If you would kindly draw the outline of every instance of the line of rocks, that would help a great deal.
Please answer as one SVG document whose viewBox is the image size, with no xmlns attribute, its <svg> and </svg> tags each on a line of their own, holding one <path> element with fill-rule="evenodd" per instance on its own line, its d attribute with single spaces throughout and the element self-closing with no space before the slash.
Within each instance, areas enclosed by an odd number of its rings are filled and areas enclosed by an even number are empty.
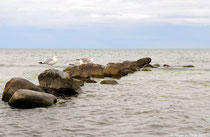
<svg viewBox="0 0 210 137">
<path fill-rule="evenodd" d="M 57 98 L 66 98 L 71 96 L 75 96 L 82 93 L 81 86 L 84 86 L 84 82 L 91 83 L 97 83 L 90 78 L 102 78 L 107 77 L 118 78 L 118 79 L 130 73 L 141 70 L 146 71 L 150 71 L 149 67 L 150 68 L 156 68 L 161 66 L 158 64 L 150 65 L 151 58 L 143 58 L 136 61 L 125 61 L 121 63 L 110 63 L 105 66 L 98 64 L 83 64 L 79 66 L 68 67 L 62 71 L 54 69 L 49 69 L 42 72 L 38 77 L 39 85 L 36 85 L 29 81 L 25 79 L 16 77 L 7 82 L 3 91 L 2 100 L 8 103 L 11 107 L 18 108 L 26 108 L 43 107 L 47 107 L 51 106 L 57 102 Z M 119 83 L 114 80 L 103 80 L 100 84 L 108 84 L 115 85 Z M 195 67 L 190 65 L 182 66 L 183 67 Z M 171 67 L 168 65 L 164 65 L 164 67 Z"/>
<path fill-rule="evenodd" d="M 79 79 L 85 82 L 90 83 L 95 83 L 95 81 L 91 80 L 91 76 L 93 78 L 100 78 L 109 77 L 116 78 L 120 78 L 130 73 L 134 73 L 134 72 L 139 70 L 146 65 L 147 65 L 151 62 L 151 58 L 147 57 L 145 58 L 143 58 L 136 61 L 125 61 L 121 63 L 109 63 L 105 66 L 103 66 L 99 64 L 83 64 L 79 66 L 68 67 L 65 69 L 63 71 L 68 73 L 70 77 Z"/>
</svg>

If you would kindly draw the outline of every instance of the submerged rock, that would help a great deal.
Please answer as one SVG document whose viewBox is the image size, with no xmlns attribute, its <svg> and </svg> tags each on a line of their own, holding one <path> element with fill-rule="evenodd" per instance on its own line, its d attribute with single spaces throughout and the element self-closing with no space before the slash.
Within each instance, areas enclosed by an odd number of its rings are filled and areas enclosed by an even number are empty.
<svg viewBox="0 0 210 137">
<path fill-rule="evenodd" d="M 46 70 L 39 75 L 38 78 L 40 85 L 46 87 L 50 88 L 54 90 L 59 94 L 70 95 L 76 95 L 82 92 L 80 86 L 81 88 L 81 82 L 76 81 L 69 77 L 68 73 L 60 71 L 60 70 L 53 69 L 49 69 L 47 70 Z"/>
<path fill-rule="evenodd" d="M 153 71 L 149 68 L 142 68 L 141 71 Z"/>
<path fill-rule="evenodd" d="M 2 99 L 3 101 L 8 102 L 14 93 L 19 89 L 25 89 L 37 91 L 42 92 L 43 92 L 45 91 L 41 88 L 35 85 L 29 81 L 25 79 L 16 77 L 14 78 L 13 78 L 9 81 L 7 82 L 3 92 Z"/>
<path fill-rule="evenodd" d="M 153 64 L 152 66 L 155 68 L 158 68 L 162 65 L 158 64 Z"/>
<path fill-rule="evenodd" d="M 56 103 L 57 102 L 57 98 L 53 95 L 45 93 L 38 92 L 30 90 L 24 89 L 20 89 L 16 91 L 10 99 L 8 103 L 11 106 L 15 108 L 28 108 L 43 107 L 47 107 L 52 105 Z"/>
<path fill-rule="evenodd" d="M 172 67 L 170 65 L 166 64 L 164 64 L 163 67 Z"/>
<path fill-rule="evenodd" d="M 147 64 L 142 67 L 144 68 L 154 68 L 151 64 Z"/>
<path fill-rule="evenodd" d="M 184 67 L 195 67 L 192 65 L 183 65 L 185 66 L 181 66 Z"/>
<path fill-rule="evenodd" d="M 103 82 L 102 80 L 100 84 L 107 84 L 114 85 L 118 84 L 118 82 L 114 80 L 103 80 Z"/>
</svg>

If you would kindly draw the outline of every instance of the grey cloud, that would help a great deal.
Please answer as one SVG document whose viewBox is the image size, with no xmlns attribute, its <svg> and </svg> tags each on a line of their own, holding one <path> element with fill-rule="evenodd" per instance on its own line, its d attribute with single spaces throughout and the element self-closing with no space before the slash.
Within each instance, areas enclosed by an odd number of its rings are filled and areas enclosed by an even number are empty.
<svg viewBox="0 0 210 137">
<path fill-rule="evenodd" d="M 5 23 L 11 25 L 31 26 L 42 27 L 68 27 L 84 25 L 89 25 L 101 23 L 109 25 L 110 24 L 114 25 L 117 24 L 123 24 L 127 25 L 137 23 L 157 23 L 155 22 L 164 23 L 178 24 L 199 25 L 210 25 L 210 1 L 204 0 L 92 0 L 90 1 L 84 0 L 22 0 L 4 0 L 0 2 L 0 23 Z"/>
</svg>

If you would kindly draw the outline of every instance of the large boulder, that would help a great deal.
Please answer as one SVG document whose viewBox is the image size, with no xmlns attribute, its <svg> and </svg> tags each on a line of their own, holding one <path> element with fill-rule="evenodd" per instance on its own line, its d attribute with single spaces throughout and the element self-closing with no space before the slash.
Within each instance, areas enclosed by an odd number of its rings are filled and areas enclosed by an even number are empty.
<svg viewBox="0 0 210 137">
<path fill-rule="evenodd" d="M 82 84 L 78 81 L 76 81 L 71 78 L 70 77 L 68 73 L 59 70 L 53 69 L 48 69 L 43 72 L 38 76 L 39 84 L 42 86 L 50 88 L 54 90 L 59 94 L 64 95 L 76 95 L 80 93 L 81 93 L 81 88 L 80 88 Z"/>
<path fill-rule="evenodd" d="M 57 102 L 57 98 L 53 95 L 45 93 L 38 92 L 31 90 L 24 89 L 20 89 L 16 91 L 10 99 L 8 103 L 11 106 L 15 108 L 28 108 L 43 107 L 47 107 L 52 105 L 56 103 Z"/>
<path fill-rule="evenodd" d="M 25 89 L 37 91 L 41 92 L 45 92 L 44 91 L 43 89 L 38 87 L 29 81 L 25 79 L 16 77 L 14 78 L 13 78 L 9 81 L 7 82 L 3 92 L 2 99 L 3 101 L 8 102 L 14 93 L 19 89 Z"/>
<path fill-rule="evenodd" d="M 132 73 L 138 70 L 139 67 L 138 66 L 136 61 L 126 61 L 122 62 L 124 69 L 129 71 L 129 73 Z"/>
<path fill-rule="evenodd" d="M 139 68 L 140 66 L 140 68 L 147 64 L 150 64 L 151 60 L 151 58 L 147 57 L 145 58 L 143 58 L 136 61 L 136 62 Z"/>
<path fill-rule="evenodd" d="M 124 76 L 128 74 L 128 71 L 125 69 L 123 64 L 121 63 L 110 63 L 104 68 L 103 73 L 104 71 L 104 76 L 107 77 L 122 78 L 120 77 Z"/>
<path fill-rule="evenodd" d="M 92 77 L 97 78 L 103 78 L 104 76 L 103 71 L 104 67 L 102 65 L 96 64 L 82 64 L 82 65 L 71 67 L 67 67 L 69 68 L 63 69 L 65 70 L 63 71 L 68 73 L 70 77 L 81 79 Z"/>
</svg>

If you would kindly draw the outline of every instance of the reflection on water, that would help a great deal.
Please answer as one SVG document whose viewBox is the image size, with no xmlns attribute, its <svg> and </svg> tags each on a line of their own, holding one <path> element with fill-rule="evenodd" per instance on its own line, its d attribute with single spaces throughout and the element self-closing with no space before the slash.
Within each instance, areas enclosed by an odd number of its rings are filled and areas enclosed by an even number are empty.
<svg viewBox="0 0 210 137">
<path fill-rule="evenodd" d="M 93 57 L 96 63 L 103 64 L 110 62 L 120 62 L 126 60 L 135 60 L 147 56 L 153 59 L 152 64 L 156 63 L 174 65 L 187 65 L 192 64 L 196 68 L 162 68 L 154 69 L 150 72 L 146 72 L 140 71 L 117 80 L 119 84 L 114 86 L 106 85 L 100 85 L 100 79 L 96 79 L 97 84 L 86 84 L 83 88 L 83 93 L 76 98 L 72 98 L 68 100 L 58 100 L 57 104 L 48 108 L 40 108 L 24 110 L 12 109 L 5 103 L 0 100 L 0 135 L 5 136 L 61 136 L 104 136 L 137 137 L 142 136 L 149 137 L 166 136 L 173 137 L 182 136 L 186 137 L 191 136 L 206 137 L 210 136 L 210 81 L 209 77 L 210 73 L 210 64 L 208 63 L 210 59 L 210 50 L 5 50 L 1 49 L 0 52 L 1 61 L 0 66 L 1 70 L 0 77 L 0 88 L 2 93 L 5 83 L 13 77 L 22 77 L 38 84 L 37 76 L 44 70 L 48 68 L 48 66 L 36 64 L 43 59 L 58 55 L 60 60 L 55 68 L 62 70 L 75 59 L 81 57 Z"/>
</svg>

